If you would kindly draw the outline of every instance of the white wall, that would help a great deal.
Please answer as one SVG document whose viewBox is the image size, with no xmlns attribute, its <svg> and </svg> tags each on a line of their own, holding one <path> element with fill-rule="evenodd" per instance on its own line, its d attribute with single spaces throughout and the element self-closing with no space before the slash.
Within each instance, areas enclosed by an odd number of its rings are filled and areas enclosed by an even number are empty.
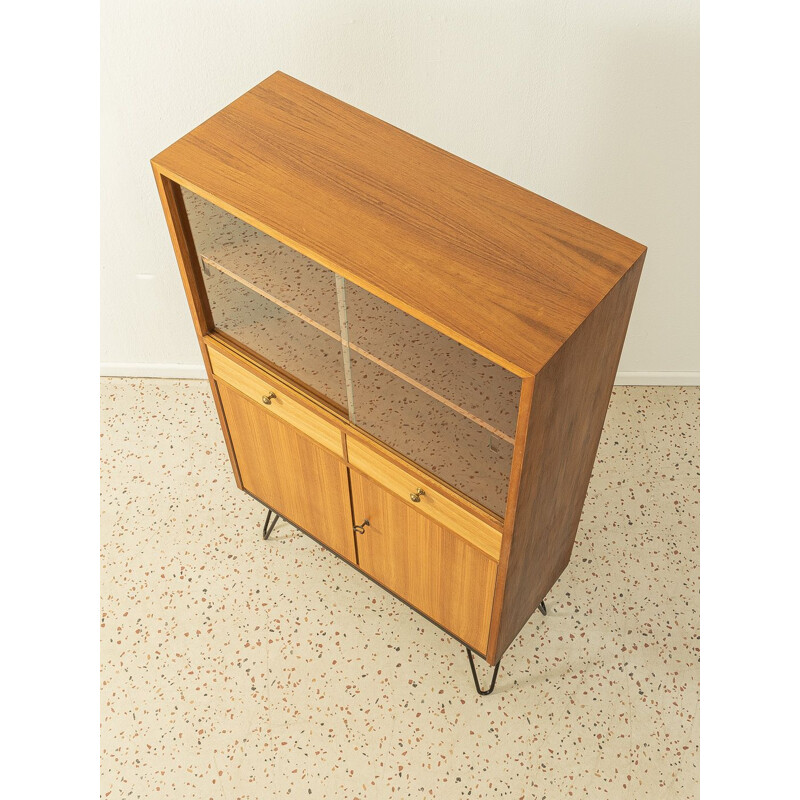
<svg viewBox="0 0 800 800">
<path fill-rule="evenodd" d="M 102 367 L 104 374 L 200 376 L 200 357 L 148 159 L 278 68 L 293 76 L 648 245 L 649 251 L 620 368 L 620 382 L 697 383 L 699 366 L 699 5 L 691 0 L 482 0 L 276 0 L 105 0 L 101 5 Z"/>
</svg>

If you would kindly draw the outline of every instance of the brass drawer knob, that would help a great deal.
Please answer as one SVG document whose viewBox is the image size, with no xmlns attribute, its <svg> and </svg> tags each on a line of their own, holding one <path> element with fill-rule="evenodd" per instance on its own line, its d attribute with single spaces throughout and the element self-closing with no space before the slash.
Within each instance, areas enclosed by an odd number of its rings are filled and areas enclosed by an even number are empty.
<svg viewBox="0 0 800 800">
<path fill-rule="evenodd" d="M 275 392 L 270 392 L 269 394 L 262 397 L 262 402 L 267 405 L 271 405 L 272 399 L 276 398 L 276 396 Z"/>
<path fill-rule="evenodd" d="M 415 492 L 410 494 L 411 501 L 416 503 L 420 502 L 421 496 L 425 495 L 425 491 L 421 488 L 417 488 Z"/>
</svg>

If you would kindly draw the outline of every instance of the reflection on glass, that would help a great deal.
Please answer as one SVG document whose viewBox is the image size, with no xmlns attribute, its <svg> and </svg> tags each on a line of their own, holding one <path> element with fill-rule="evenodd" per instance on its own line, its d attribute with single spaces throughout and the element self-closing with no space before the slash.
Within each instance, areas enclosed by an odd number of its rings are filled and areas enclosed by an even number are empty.
<svg viewBox="0 0 800 800">
<path fill-rule="evenodd" d="M 347 313 L 351 349 L 373 360 L 415 385 L 419 385 L 459 408 L 468 416 L 474 416 L 501 437 L 514 439 L 521 382 L 519 377 L 401 310 L 348 281 L 347 286 Z"/>
<path fill-rule="evenodd" d="M 521 383 L 520 378 L 399 309 L 347 281 L 347 315 L 356 424 L 500 516 L 504 515 Z"/>
<path fill-rule="evenodd" d="M 513 445 L 430 395 L 364 357 L 354 353 L 351 357 L 355 399 L 360 426 L 441 479 L 501 516 L 504 514 Z"/>
<path fill-rule="evenodd" d="M 215 327 L 245 345 L 339 406 L 346 408 L 347 400 L 345 387 L 339 317 L 334 273 L 184 188 L 182 192 Z"/>
<path fill-rule="evenodd" d="M 345 383 L 343 378 L 341 346 L 338 342 L 297 316 L 244 286 L 236 280 L 212 267 L 203 265 L 203 275 L 216 327 L 342 407 L 346 407 Z"/>
</svg>

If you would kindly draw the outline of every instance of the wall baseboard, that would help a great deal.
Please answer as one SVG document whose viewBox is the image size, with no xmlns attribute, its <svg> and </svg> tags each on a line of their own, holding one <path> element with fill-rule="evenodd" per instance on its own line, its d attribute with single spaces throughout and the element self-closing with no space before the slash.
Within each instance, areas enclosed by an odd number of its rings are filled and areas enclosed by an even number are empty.
<svg viewBox="0 0 800 800">
<path fill-rule="evenodd" d="M 100 377 L 162 378 L 171 379 L 204 379 L 206 375 L 203 365 L 164 363 L 137 363 L 105 362 L 100 365 Z M 615 385 L 628 386 L 700 386 L 700 372 L 619 372 L 616 377 Z"/>
<path fill-rule="evenodd" d="M 653 372 L 618 372 L 615 381 L 615 385 L 628 386 L 700 386 L 700 372 L 655 371 Z"/>
<path fill-rule="evenodd" d="M 161 378 L 174 379 L 206 379 L 206 372 L 203 364 L 145 363 L 101 362 L 100 369 L 101 377 Z"/>
</svg>

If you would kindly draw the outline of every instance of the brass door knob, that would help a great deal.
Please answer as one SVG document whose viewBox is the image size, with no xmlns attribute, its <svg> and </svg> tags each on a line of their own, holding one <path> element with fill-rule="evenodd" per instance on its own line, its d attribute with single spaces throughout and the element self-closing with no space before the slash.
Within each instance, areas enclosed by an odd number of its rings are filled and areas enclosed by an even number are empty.
<svg viewBox="0 0 800 800">
<path fill-rule="evenodd" d="M 272 399 L 276 398 L 276 396 L 275 392 L 270 392 L 269 394 L 262 397 L 262 402 L 267 405 L 271 404 Z"/>
<path fill-rule="evenodd" d="M 425 495 L 425 491 L 421 488 L 417 488 L 414 492 L 410 494 L 411 501 L 416 503 L 420 502 L 421 496 Z"/>
<path fill-rule="evenodd" d="M 370 525 L 369 519 L 365 519 L 361 525 L 353 525 L 353 529 L 355 533 L 362 534 L 365 532 L 365 527 Z"/>
</svg>

